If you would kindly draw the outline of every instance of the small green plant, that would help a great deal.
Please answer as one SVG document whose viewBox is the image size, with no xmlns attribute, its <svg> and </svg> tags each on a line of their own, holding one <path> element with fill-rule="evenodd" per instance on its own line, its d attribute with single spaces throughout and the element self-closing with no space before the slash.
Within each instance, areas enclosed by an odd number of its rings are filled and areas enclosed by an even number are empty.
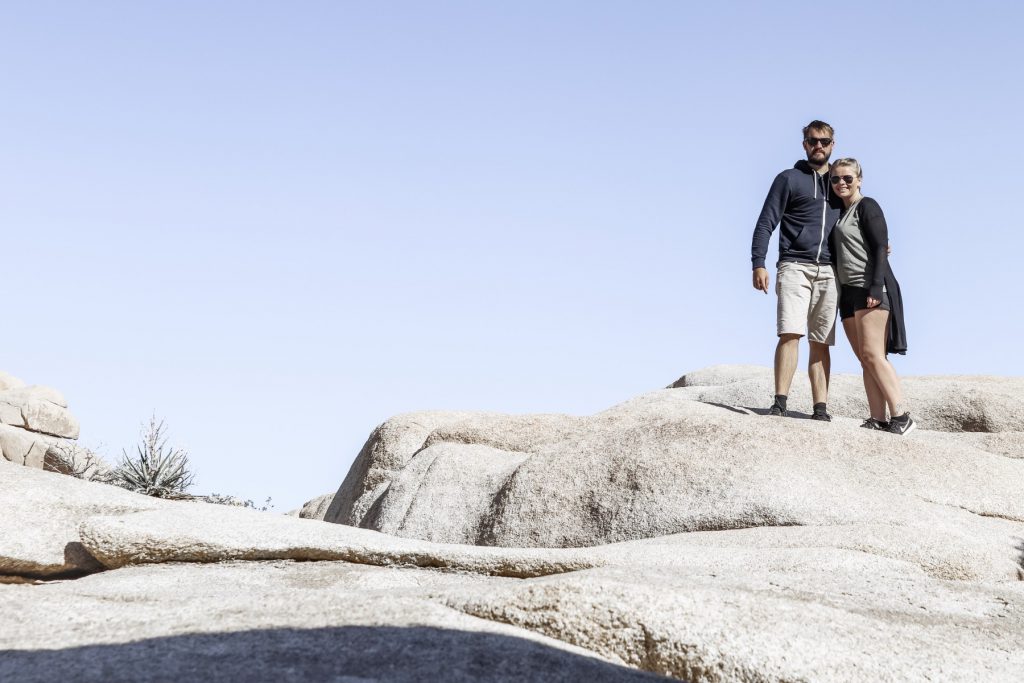
<svg viewBox="0 0 1024 683">
<path fill-rule="evenodd" d="M 159 420 L 153 415 L 150 420 L 148 427 L 144 427 L 141 433 L 141 442 L 136 446 L 137 456 L 129 456 L 126 450 L 122 450 L 123 457 L 113 472 L 110 483 L 143 494 L 161 498 L 184 498 L 189 497 L 186 491 L 194 482 L 194 475 L 191 471 L 187 451 L 168 447 L 164 420 Z"/>
</svg>

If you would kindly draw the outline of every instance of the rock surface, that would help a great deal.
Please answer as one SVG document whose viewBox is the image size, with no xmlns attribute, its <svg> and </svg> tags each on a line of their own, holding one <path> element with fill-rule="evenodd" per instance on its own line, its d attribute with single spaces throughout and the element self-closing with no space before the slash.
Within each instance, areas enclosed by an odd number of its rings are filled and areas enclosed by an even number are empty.
<svg viewBox="0 0 1024 683">
<path fill-rule="evenodd" d="M 0 501 L 7 506 L 7 514 L 0 516 L 0 574 L 42 576 L 83 573 L 141 563 L 287 559 L 302 560 L 345 560 L 354 563 L 440 567 L 504 576 L 535 576 L 601 565 L 601 559 L 573 549 L 515 549 L 444 545 L 391 537 L 378 532 L 261 513 L 249 509 L 203 503 L 154 499 L 114 487 L 0 463 Z"/>
<path fill-rule="evenodd" d="M 40 585 L 0 585 L 0 680 L 27 683 L 74 681 L 81 683 L 133 683 L 208 680 L 266 683 L 296 682 L 365 683 L 379 681 L 433 681 L 514 683 L 525 681 L 624 683 L 664 680 L 539 633 L 466 615 L 425 596 L 451 586 L 467 586 L 485 580 L 474 576 L 433 571 L 368 567 L 337 562 L 249 562 L 212 565 L 167 565 L 127 568 L 74 581 Z"/>
<path fill-rule="evenodd" d="M 9 555 L 11 531 L 40 524 L 46 509 L 67 501 L 59 534 L 52 531 L 52 548 L 76 542 L 105 571 L 74 581 L 0 587 L 0 680 L 57 680 L 75 670 L 74 680 L 164 680 L 186 676 L 189 669 L 232 671 L 251 680 L 299 680 L 302 672 L 328 681 L 327 670 L 357 671 L 368 680 L 421 680 L 416 672 L 449 666 L 452 680 L 633 680 L 640 670 L 695 681 L 1014 680 L 1024 662 L 1024 525 L 945 508 L 945 527 L 873 525 L 767 527 L 688 533 L 581 549 L 456 546 L 404 539 L 366 530 L 215 505 L 154 500 L 105 486 L 6 464 L 0 466 L 0 482 L 19 482 L 0 490 L 0 500 L 34 490 L 35 498 L 14 511 L 19 523 L 2 528 L 0 555 Z M 369 650 L 397 658 L 393 667 L 366 655 Z"/>
<path fill-rule="evenodd" d="M 577 547 L 684 532 L 767 526 L 877 524 L 927 527 L 943 509 L 966 510 L 977 516 L 1024 522 L 1024 463 L 1019 432 L 957 434 L 920 429 L 907 439 L 860 429 L 859 420 L 839 417 L 832 423 L 762 417 L 733 405 L 696 401 L 692 392 L 675 389 L 649 393 L 591 417 L 470 414 L 400 416 L 375 430 L 328 509 L 325 520 L 436 542 L 531 547 Z M 733 383 L 712 387 L 723 390 L 747 384 L 733 376 Z"/>
<path fill-rule="evenodd" d="M 40 469 L 45 468 L 47 451 L 56 446 L 78 438 L 80 430 L 78 421 L 67 409 L 67 402 L 59 391 L 45 386 L 26 386 L 24 382 L 6 373 L 0 373 L 0 455 L 9 462 Z"/>
<path fill-rule="evenodd" d="M 629 665 L 691 681 L 883 681 L 966 680 L 1011 681 L 1019 677 L 1024 658 L 1020 628 L 1024 592 L 1020 583 L 988 585 L 920 581 L 902 567 L 838 557 L 831 568 L 809 556 L 805 565 L 759 575 L 756 571 L 733 573 L 715 568 L 681 567 L 671 572 L 638 569 L 592 570 L 516 583 L 450 591 L 444 603 L 472 615 L 553 636 Z"/>
<path fill-rule="evenodd" d="M 970 408 L 1003 431 L 965 433 L 937 428 L 964 422 L 963 411 L 934 406 L 929 429 L 901 438 L 861 430 L 852 416 L 828 424 L 763 417 L 738 398 L 764 374 L 761 368 L 712 368 L 685 376 L 685 388 L 652 392 L 590 417 L 437 412 L 397 416 L 374 431 L 337 495 L 311 500 L 300 519 L 227 506 L 158 500 L 0 461 L 0 680 L 154 681 L 203 678 L 213 671 L 226 681 L 659 680 L 661 675 L 701 682 L 1019 680 L 1024 664 L 1024 470 L 1012 381 L 990 381 L 977 392 L 1004 393 Z M 316 521 L 320 514 L 391 532 Z M 45 577 L 78 575 L 77 580 L 41 581 Z"/>
<path fill-rule="evenodd" d="M 102 567 L 81 546 L 78 528 L 81 523 L 93 516 L 119 514 L 165 507 L 167 503 L 110 486 L 90 483 L 70 477 L 0 461 L 0 554 L 0 574 L 14 574 L 44 576 L 95 571 Z"/>
<path fill-rule="evenodd" d="M 901 378 L 904 394 L 914 418 L 923 429 L 948 432 L 1024 432 L 1024 377 L 966 376 L 911 376 Z M 774 392 L 772 369 L 755 366 L 726 366 L 706 368 L 683 376 L 668 388 L 680 389 L 687 397 L 704 402 L 746 407 L 751 410 L 762 410 L 769 405 Z M 832 375 L 829 390 L 828 410 L 835 415 L 862 419 L 869 414 L 860 375 Z M 811 399 L 809 384 L 806 377 L 797 376 L 790 398 L 789 406 L 810 413 Z"/>
<path fill-rule="evenodd" d="M 296 510 L 290 511 L 287 514 L 305 519 L 323 520 L 334 498 L 334 493 L 327 493 L 308 501 L 300 508 Z"/>
</svg>

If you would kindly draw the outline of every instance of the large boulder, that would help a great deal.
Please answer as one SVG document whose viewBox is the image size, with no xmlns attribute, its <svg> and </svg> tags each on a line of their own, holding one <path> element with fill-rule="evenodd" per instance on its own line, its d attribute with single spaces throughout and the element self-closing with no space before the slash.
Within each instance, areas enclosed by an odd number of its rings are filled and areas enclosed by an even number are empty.
<svg viewBox="0 0 1024 683">
<path fill-rule="evenodd" d="M 928 526 L 943 509 L 967 510 L 978 516 L 1024 522 L 1024 463 L 1019 432 L 957 434 L 922 429 L 905 438 L 858 428 L 859 420 L 839 417 L 832 423 L 764 417 L 732 404 L 694 400 L 694 392 L 672 388 L 645 395 L 590 417 L 431 413 L 426 421 L 407 414 L 376 429 L 329 507 L 324 520 L 437 542 L 529 547 L 578 547 L 685 532 L 761 527 L 869 524 Z M 746 385 L 737 373 L 722 389 Z M 1005 410 L 1000 423 L 1017 427 Z"/>
<path fill-rule="evenodd" d="M 43 468 L 46 455 L 56 440 L 46 435 L 36 434 L 23 429 L 6 424 L 0 424 L 0 452 L 3 456 L 2 460 L 16 464 L 36 468 Z"/>
<path fill-rule="evenodd" d="M 0 680 L 38 681 L 72 678 L 85 681 L 161 680 L 233 671 L 247 680 L 301 680 L 297 674 L 324 677 L 329 669 L 358 672 L 363 680 L 417 680 L 425 671 L 448 680 L 647 680 L 641 671 L 693 681 L 1011 680 L 1024 664 L 1024 524 L 984 517 L 963 510 L 937 509 L 929 524 L 914 528 L 883 524 L 759 528 L 696 532 L 582 549 L 525 549 L 457 546 L 387 536 L 367 530 L 202 503 L 159 501 L 103 486 L 8 464 L 0 465 L 0 501 L 33 491 L 33 499 L 13 510 L 0 531 L 0 575 L 13 544 L 23 550 L 32 546 L 33 530 L 64 500 L 60 528 L 34 534 L 38 546 L 67 547 L 72 539 L 97 565 L 78 581 L 45 582 L 38 585 L 0 585 Z M 442 647 L 445 661 L 437 662 L 430 653 Z"/>
<path fill-rule="evenodd" d="M 28 387 L 0 390 L 0 419 L 3 423 L 38 433 L 75 440 L 79 435 L 79 422 L 67 411 L 67 404 L 62 394 L 48 387 L 33 386 Z"/>
<path fill-rule="evenodd" d="M 476 617 L 523 628 L 563 640 L 628 665 L 690 681 L 710 682 L 867 681 L 1015 681 L 1024 669 L 1024 583 L 970 584 L 925 580 L 895 562 L 872 561 L 871 557 L 834 554 L 831 561 L 807 548 L 798 554 L 805 560 L 783 569 L 772 567 L 773 554 L 768 552 L 763 565 L 750 556 L 745 567 L 720 554 L 720 562 L 697 563 L 670 571 L 644 569 L 640 556 L 632 569 L 595 569 L 512 584 L 446 589 L 445 604 Z"/>
<path fill-rule="evenodd" d="M 59 474 L 22 467 L 0 460 L 0 575 L 54 576 L 94 572 L 103 567 L 84 548 L 80 542 L 79 525 L 91 516 L 117 514 L 154 509 L 166 503 L 112 486 L 83 481 Z"/>
<path fill-rule="evenodd" d="M 0 462 L 0 499 L 5 511 L 0 517 L 0 576 L 47 577 L 84 574 L 142 563 L 183 562 L 215 562 L 231 560 L 342 560 L 364 564 L 442 567 L 505 576 L 534 576 L 599 566 L 607 561 L 593 554 L 569 549 L 514 549 L 443 545 L 390 537 L 378 532 L 269 514 L 245 508 L 200 502 L 160 500 L 110 486 Z"/>
<path fill-rule="evenodd" d="M 639 683 L 667 680 L 538 632 L 468 615 L 430 597 L 436 592 L 470 586 L 483 581 L 495 586 L 515 579 L 480 577 L 464 573 L 362 566 L 339 562 L 280 562 L 178 563 L 132 567 L 79 579 L 35 585 L 0 585 L 0 680 L 21 683 L 154 683 L 215 680 L 255 683 L 295 683 L 325 681 L 344 683 L 442 681 L 454 683 L 516 683 L 524 681 L 615 683 Z"/>
<path fill-rule="evenodd" d="M 904 438 L 861 430 L 853 418 L 839 416 L 833 424 L 762 417 L 744 406 L 694 401 L 686 389 L 650 393 L 590 417 L 439 413 L 401 416 L 377 429 L 328 510 L 395 534 L 220 505 L 160 500 L 0 460 L 0 651 L 0 680 L 146 681 L 218 676 L 249 680 L 555 680 L 656 680 L 657 674 L 704 683 L 895 680 L 1014 680 L 1024 668 L 1024 511 L 1020 488 L 1023 466 L 1014 431 L 962 433 L 922 430 Z M 322 499 L 308 509 L 313 517 L 327 505 Z"/>
<path fill-rule="evenodd" d="M 952 432 L 1024 432 L 1024 377 L 968 376 L 910 376 L 901 378 L 901 383 L 909 409 L 920 426 L 929 430 Z M 774 392 L 772 369 L 755 366 L 733 366 L 725 365 L 706 368 L 686 374 L 669 386 L 695 400 L 732 406 L 763 412 L 771 403 Z M 868 411 L 861 376 L 838 374 L 831 377 L 828 402 L 829 411 L 835 415 L 854 418 L 866 418 Z M 798 374 L 791 390 L 789 407 L 809 413 L 812 403 L 809 383 L 804 375 Z"/>
<path fill-rule="evenodd" d="M 25 387 L 26 385 L 24 381 L 5 372 L 0 371 L 0 391 L 11 389 L 16 389 Z"/>
<path fill-rule="evenodd" d="M 334 493 L 327 493 L 310 500 L 303 504 L 301 508 L 289 511 L 287 514 L 291 516 L 322 521 L 330 507 L 334 498 Z"/>
<path fill-rule="evenodd" d="M 80 429 L 78 421 L 68 410 L 65 398 L 59 391 L 46 386 L 26 386 L 24 382 L 5 373 L 0 373 L 0 454 L 7 461 L 35 468 L 46 468 L 49 462 L 56 462 L 60 460 L 61 451 L 54 450 L 55 447 L 72 445 L 79 435 Z"/>
</svg>

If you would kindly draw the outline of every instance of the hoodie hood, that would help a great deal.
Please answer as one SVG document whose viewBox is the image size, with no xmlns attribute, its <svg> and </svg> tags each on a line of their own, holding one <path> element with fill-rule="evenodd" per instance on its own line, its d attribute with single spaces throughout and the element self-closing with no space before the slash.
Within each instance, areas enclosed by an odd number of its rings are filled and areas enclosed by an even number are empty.
<svg viewBox="0 0 1024 683">
<path fill-rule="evenodd" d="M 815 172 L 807 160 L 801 159 L 794 164 L 793 168 L 805 173 L 809 174 Z"/>
</svg>

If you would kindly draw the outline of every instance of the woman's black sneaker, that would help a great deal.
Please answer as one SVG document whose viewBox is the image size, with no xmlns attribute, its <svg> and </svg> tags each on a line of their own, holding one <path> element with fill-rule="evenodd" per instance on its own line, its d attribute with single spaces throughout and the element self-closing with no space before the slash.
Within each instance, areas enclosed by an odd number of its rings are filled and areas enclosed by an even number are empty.
<svg viewBox="0 0 1024 683">
<path fill-rule="evenodd" d="M 909 411 L 901 416 L 896 417 L 892 417 L 889 423 L 888 432 L 899 435 L 906 435 L 916 428 L 916 424 L 910 416 Z"/>
<path fill-rule="evenodd" d="M 868 417 L 860 426 L 860 427 L 872 430 L 889 431 L 889 423 L 887 422 L 878 420 L 872 417 Z"/>
</svg>

